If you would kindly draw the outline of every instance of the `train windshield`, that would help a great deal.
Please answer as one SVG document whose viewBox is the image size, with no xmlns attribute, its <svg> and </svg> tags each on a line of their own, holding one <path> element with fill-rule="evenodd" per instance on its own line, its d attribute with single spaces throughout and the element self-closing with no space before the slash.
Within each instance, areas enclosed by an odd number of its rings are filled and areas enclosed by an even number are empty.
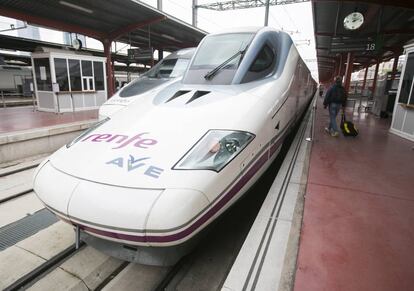
<svg viewBox="0 0 414 291">
<path fill-rule="evenodd" d="M 189 84 L 219 84 L 221 85 L 230 84 L 238 68 L 244 52 L 254 37 L 254 33 L 230 33 L 226 34 L 213 35 L 206 37 L 200 46 L 192 62 L 183 82 Z M 211 72 L 217 70 L 214 74 L 210 74 Z"/>
<path fill-rule="evenodd" d="M 213 68 L 219 65 L 230 58 L 238 52 L 240 51 L 244 51 L 250 42 L 254 34 L 248 33 L 234 33 L 232 34 L 223 34 L 219 35 L 211 36 L 205 39 L 205 40 L 199 49 L 190 69 Z M 238 66 L 241 56 L 240 55 L 234 59 L 228 64 L 234 68 Z"/>
<path fill-rule="evenodd" d="M 161 61 L 159 65 L 155 66 L 152 70 L 148 71 L 145 75 L 150 78 L 175 78 L 181 76 L 182 76 L 188 65 L 189 61 L 189 59 L 166 59 L 162 61 Z"/>
<path fill-rule="evenodd" d="M 190 59 L 186 58 L 171 58 L 169 59 L 164 59 L 155 66 L 150 70 L 123 88 L 119 93 L 119 97 L 131 97 L 148 91 L 174 78 L 181 77 L 184 73 L 189 63 Z"/>
</svg>

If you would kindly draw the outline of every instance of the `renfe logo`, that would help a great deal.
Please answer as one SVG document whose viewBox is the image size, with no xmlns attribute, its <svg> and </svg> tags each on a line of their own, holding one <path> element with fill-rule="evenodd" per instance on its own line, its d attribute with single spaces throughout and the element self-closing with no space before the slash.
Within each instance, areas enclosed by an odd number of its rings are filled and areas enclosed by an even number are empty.
<svg viewBox="0 0 414 291">
<path fill-rule="evenodd" d="M 130 137 L 126 135 L 114 134 L 116 135 L 108 134 L 92 134 L 83 139 L 82 142 L 86 141 L 97 142 L 103 142 L 120 144 L 112 149 L 118 149 L 126 146 L 132 143 L 135 147 L 147 149 L 150 146 L 157 144 L 157 140 L 149 138 L 143 138 L 143 136 L 150 133 L 144 131 L 144 133 L 140 133 L 130 138 Z"/>
</svg>

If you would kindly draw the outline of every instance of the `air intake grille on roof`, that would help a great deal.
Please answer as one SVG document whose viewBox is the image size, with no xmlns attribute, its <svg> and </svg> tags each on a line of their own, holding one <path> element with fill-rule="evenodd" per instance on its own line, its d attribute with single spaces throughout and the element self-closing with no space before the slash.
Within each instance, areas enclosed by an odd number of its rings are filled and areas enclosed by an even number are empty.
<svg viewBox="0 0 414 291">
<path fill-rule="evenodd" d="M 211 92 L 209 91 L 196 91 L 193 95 L 186 103 L 187 104 L 194 101 L 195 100 Z"/>
<path fill-rule="evenodd" d="M 178 91 L 170 98 L 166 101 L 166 103 L 171 101 L 178 97 L 183 95 L 191 91 L 189 90 L 181 90 L 179 91 Z"/>
</svg>

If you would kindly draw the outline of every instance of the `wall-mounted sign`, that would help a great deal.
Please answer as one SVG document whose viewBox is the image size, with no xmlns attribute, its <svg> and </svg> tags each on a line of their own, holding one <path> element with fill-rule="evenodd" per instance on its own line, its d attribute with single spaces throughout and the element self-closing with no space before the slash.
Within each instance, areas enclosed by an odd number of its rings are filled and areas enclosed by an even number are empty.
<svg viewBox="0 0 414 291">
<path fill-rule="evenodd" d="M 46 67 L 42 66 L 39 67 L 40 76 L 40 80 L 45 81 L 43 80 L 47 80 L 46 71 Z"/>
<path fill-rule="evenodd" d="M 52 88 L 53 92 L 57 93 L 60 92 L 59 84 L 57 83 L 52 83 Z"/>
<path fill-rule="evenodd" d="M 152 60 L 153 58 L 153 48 L 145 49 L 133 48 L 135 49 L 128 49 L 128 59 L 131 61 L 145 61 Z"/>
<path fill-rule="evenodd" d="M 335 53 L 358 52 L 365 52 L 373 54 L 376 54 L 382 51 L 383 42 L 382 37 L 378 36 L 378 37 L 353 38 L 349 37 L 333 37 L 331 41 L 330 52 Z"/>
</svg>

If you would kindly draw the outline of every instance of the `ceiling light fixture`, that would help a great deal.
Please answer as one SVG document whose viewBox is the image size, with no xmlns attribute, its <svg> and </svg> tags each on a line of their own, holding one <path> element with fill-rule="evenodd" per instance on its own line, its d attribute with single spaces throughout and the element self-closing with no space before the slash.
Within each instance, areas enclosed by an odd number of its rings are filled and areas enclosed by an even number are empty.
<svg viewBox="0 0 414 291">
<path fill-rule="evenodd" d="M 93 10 L 86 8 L 83 7 L 69 2 L 63 1 L 59 1 L 60 4 L 77 10 L 91 14 L 93 13 Z"/>
<path fill-rule="evenodd" d="M 181 41 L 172 36 L 164 34 L 161 34 L 162 37 L 172 40 L 177 42 L 181 42 Z"/>
</svg>

